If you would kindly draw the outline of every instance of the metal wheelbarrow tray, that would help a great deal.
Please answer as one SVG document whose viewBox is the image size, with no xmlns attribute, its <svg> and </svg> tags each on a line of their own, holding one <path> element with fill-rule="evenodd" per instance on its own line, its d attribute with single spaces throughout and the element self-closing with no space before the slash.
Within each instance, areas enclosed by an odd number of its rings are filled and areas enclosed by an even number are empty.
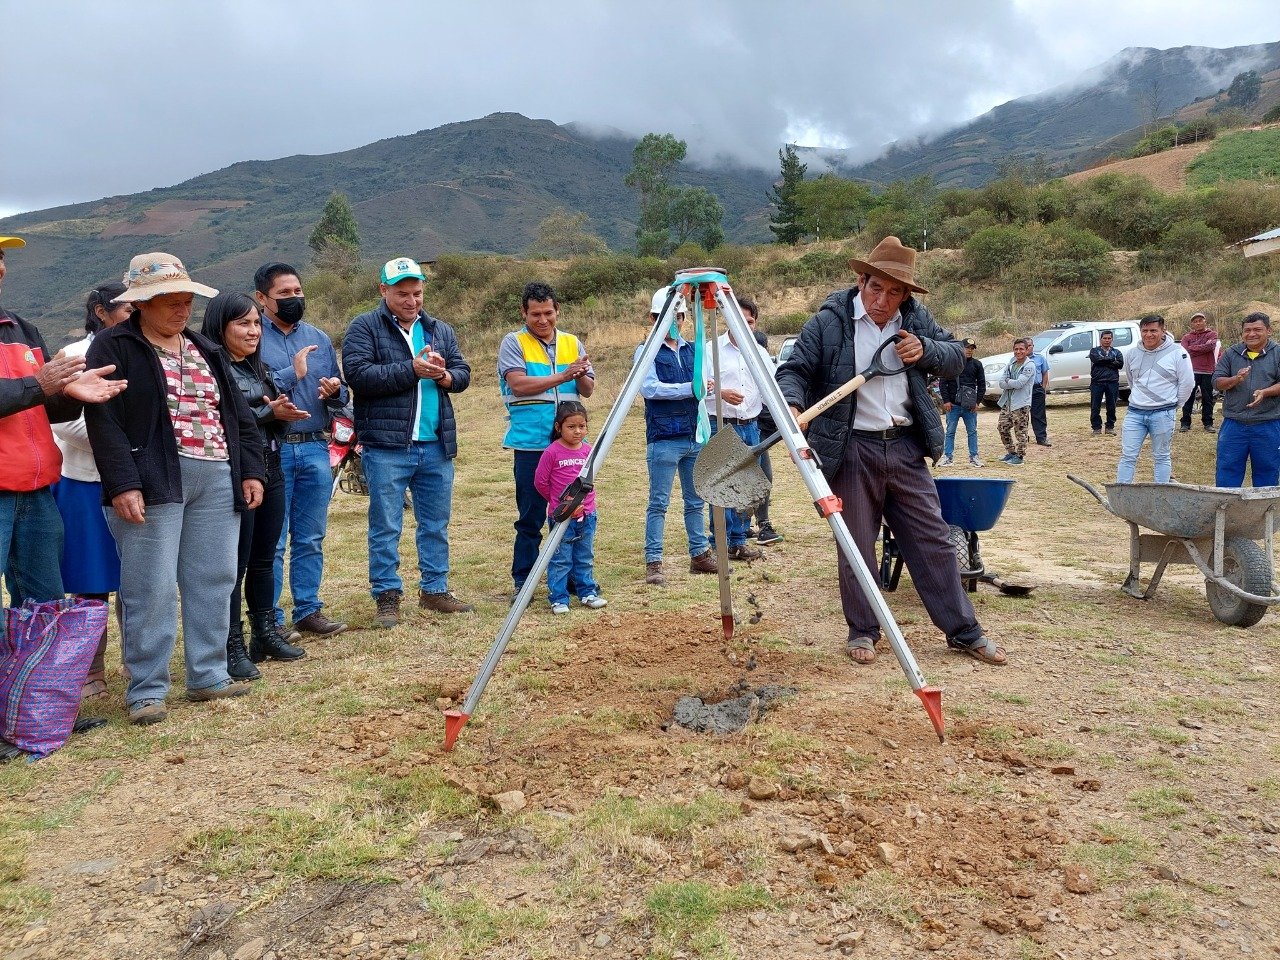
<svg viewBox="0 0 1280 960">
<path fill-rule="evenodd" d="M 1249 627 L 1260 621 L 1269 606 L 1280 603 L 1280 594 L 1274 590 L 1274 541 L 1277 507 L 1280 503 L 1280 487 L 1237 489 L 1175 483 L 1106 484 L 1106 496 L 1082 479 L 1069 474 L 1070 479 L 1088 491 L 1109 512 L 1126 521 L 1130 527 L 1130 570 L 1121 590 L 1139 599 L 1151 599 L 1168 564 L 1194 564 L 1205 577 L 1206 595 L 1215 618 L 1228 625 Z M 1145 590 L 1140 584 L 1140 564 L 1145 561 L 1158 564 Z M 1156 533 L 1140 533 L 1140 527 L 1147 527 Z"/>
</svg>

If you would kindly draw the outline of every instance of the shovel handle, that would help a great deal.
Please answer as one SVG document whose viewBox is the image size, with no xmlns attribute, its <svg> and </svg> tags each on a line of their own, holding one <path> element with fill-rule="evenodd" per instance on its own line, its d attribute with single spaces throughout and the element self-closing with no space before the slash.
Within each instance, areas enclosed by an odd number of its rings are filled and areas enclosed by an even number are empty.
<svg viewBox="0 0 1280 960">
<path fill-rule="evenodd" d="M 866 382 L 867 378 L 865 374 L 859 374 L 798 415 L 796 419 L 799 426 L 803 427 L 836 403 L 856 391 Z"/>
</svg>

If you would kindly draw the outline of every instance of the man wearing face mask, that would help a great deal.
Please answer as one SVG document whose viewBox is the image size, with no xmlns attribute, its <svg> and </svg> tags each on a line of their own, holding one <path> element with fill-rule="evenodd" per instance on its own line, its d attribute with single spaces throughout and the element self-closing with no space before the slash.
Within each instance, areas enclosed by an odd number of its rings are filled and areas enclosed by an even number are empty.
<svg viewBox="0 0 1280 960">
<path fill-rule="evenodd" d="M 332 481 L 326 436 L 333 414 L 343 408 L 349 399 L 332 342 L 324 332 L 302 320 L 306 306 L 297 270 L 286 263 L 273 263 L 262 266 L 255 274 L 255 298 L 264 318 L 260 354 L 281 394 L 286 394 L 295 406 L 312 414 L 307 419 L 291 423 L 280 453 L 285 492 L 285 521 L 275 558 L 276 623 L 284 625 L 280 598 L 284 588 L 283 568 L 286 545 L 290 547 L 290 588 L 293 602 L 292 619 L 294 630 L 328 637 L 345 631 L 347 625 L 327 619 L 318 596 L 323 572 L 323 541 L 325 536 Z M 300 636 L 295 632 L 288 637 L 292 643 Z"/>
</svg>

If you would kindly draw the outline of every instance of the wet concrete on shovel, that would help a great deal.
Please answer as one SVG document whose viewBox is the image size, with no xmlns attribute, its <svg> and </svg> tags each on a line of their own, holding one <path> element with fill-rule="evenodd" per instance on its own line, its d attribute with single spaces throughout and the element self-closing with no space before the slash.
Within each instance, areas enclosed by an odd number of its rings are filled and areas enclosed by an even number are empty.
<svg viewBox="0 0 1280 960">
<path fill-rule="evenodd" d="M 758 721 L 771 708 L 784 698 L 796 694 L 796 688 L 770 684 L 753 690 L 743 679 L 730 688 L 726 697 L 718 700 L 713 697 L 683 696 L 676 702 L 673 712 L 672 723 L 698 733 L 728 734 L 742 730 L 750 723 Z"/>
</svg>

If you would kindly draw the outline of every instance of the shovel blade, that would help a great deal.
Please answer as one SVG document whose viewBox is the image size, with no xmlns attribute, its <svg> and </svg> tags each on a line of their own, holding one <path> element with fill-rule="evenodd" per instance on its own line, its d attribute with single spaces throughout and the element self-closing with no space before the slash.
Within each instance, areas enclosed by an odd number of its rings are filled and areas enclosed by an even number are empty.
<svg viewBox="0 0 1280 960">
<path fill-rule="evenodd" d="M 696 458 L 694 468 L 694 487 L 699 497 L 715 506 L 747 512 L 762 503 L 770 491 L 771 483 L 759 466 L 757 457 L 751 456 L 750 449 L 731 427 L 719 430 L 703 447 Z"/>
</svg>

